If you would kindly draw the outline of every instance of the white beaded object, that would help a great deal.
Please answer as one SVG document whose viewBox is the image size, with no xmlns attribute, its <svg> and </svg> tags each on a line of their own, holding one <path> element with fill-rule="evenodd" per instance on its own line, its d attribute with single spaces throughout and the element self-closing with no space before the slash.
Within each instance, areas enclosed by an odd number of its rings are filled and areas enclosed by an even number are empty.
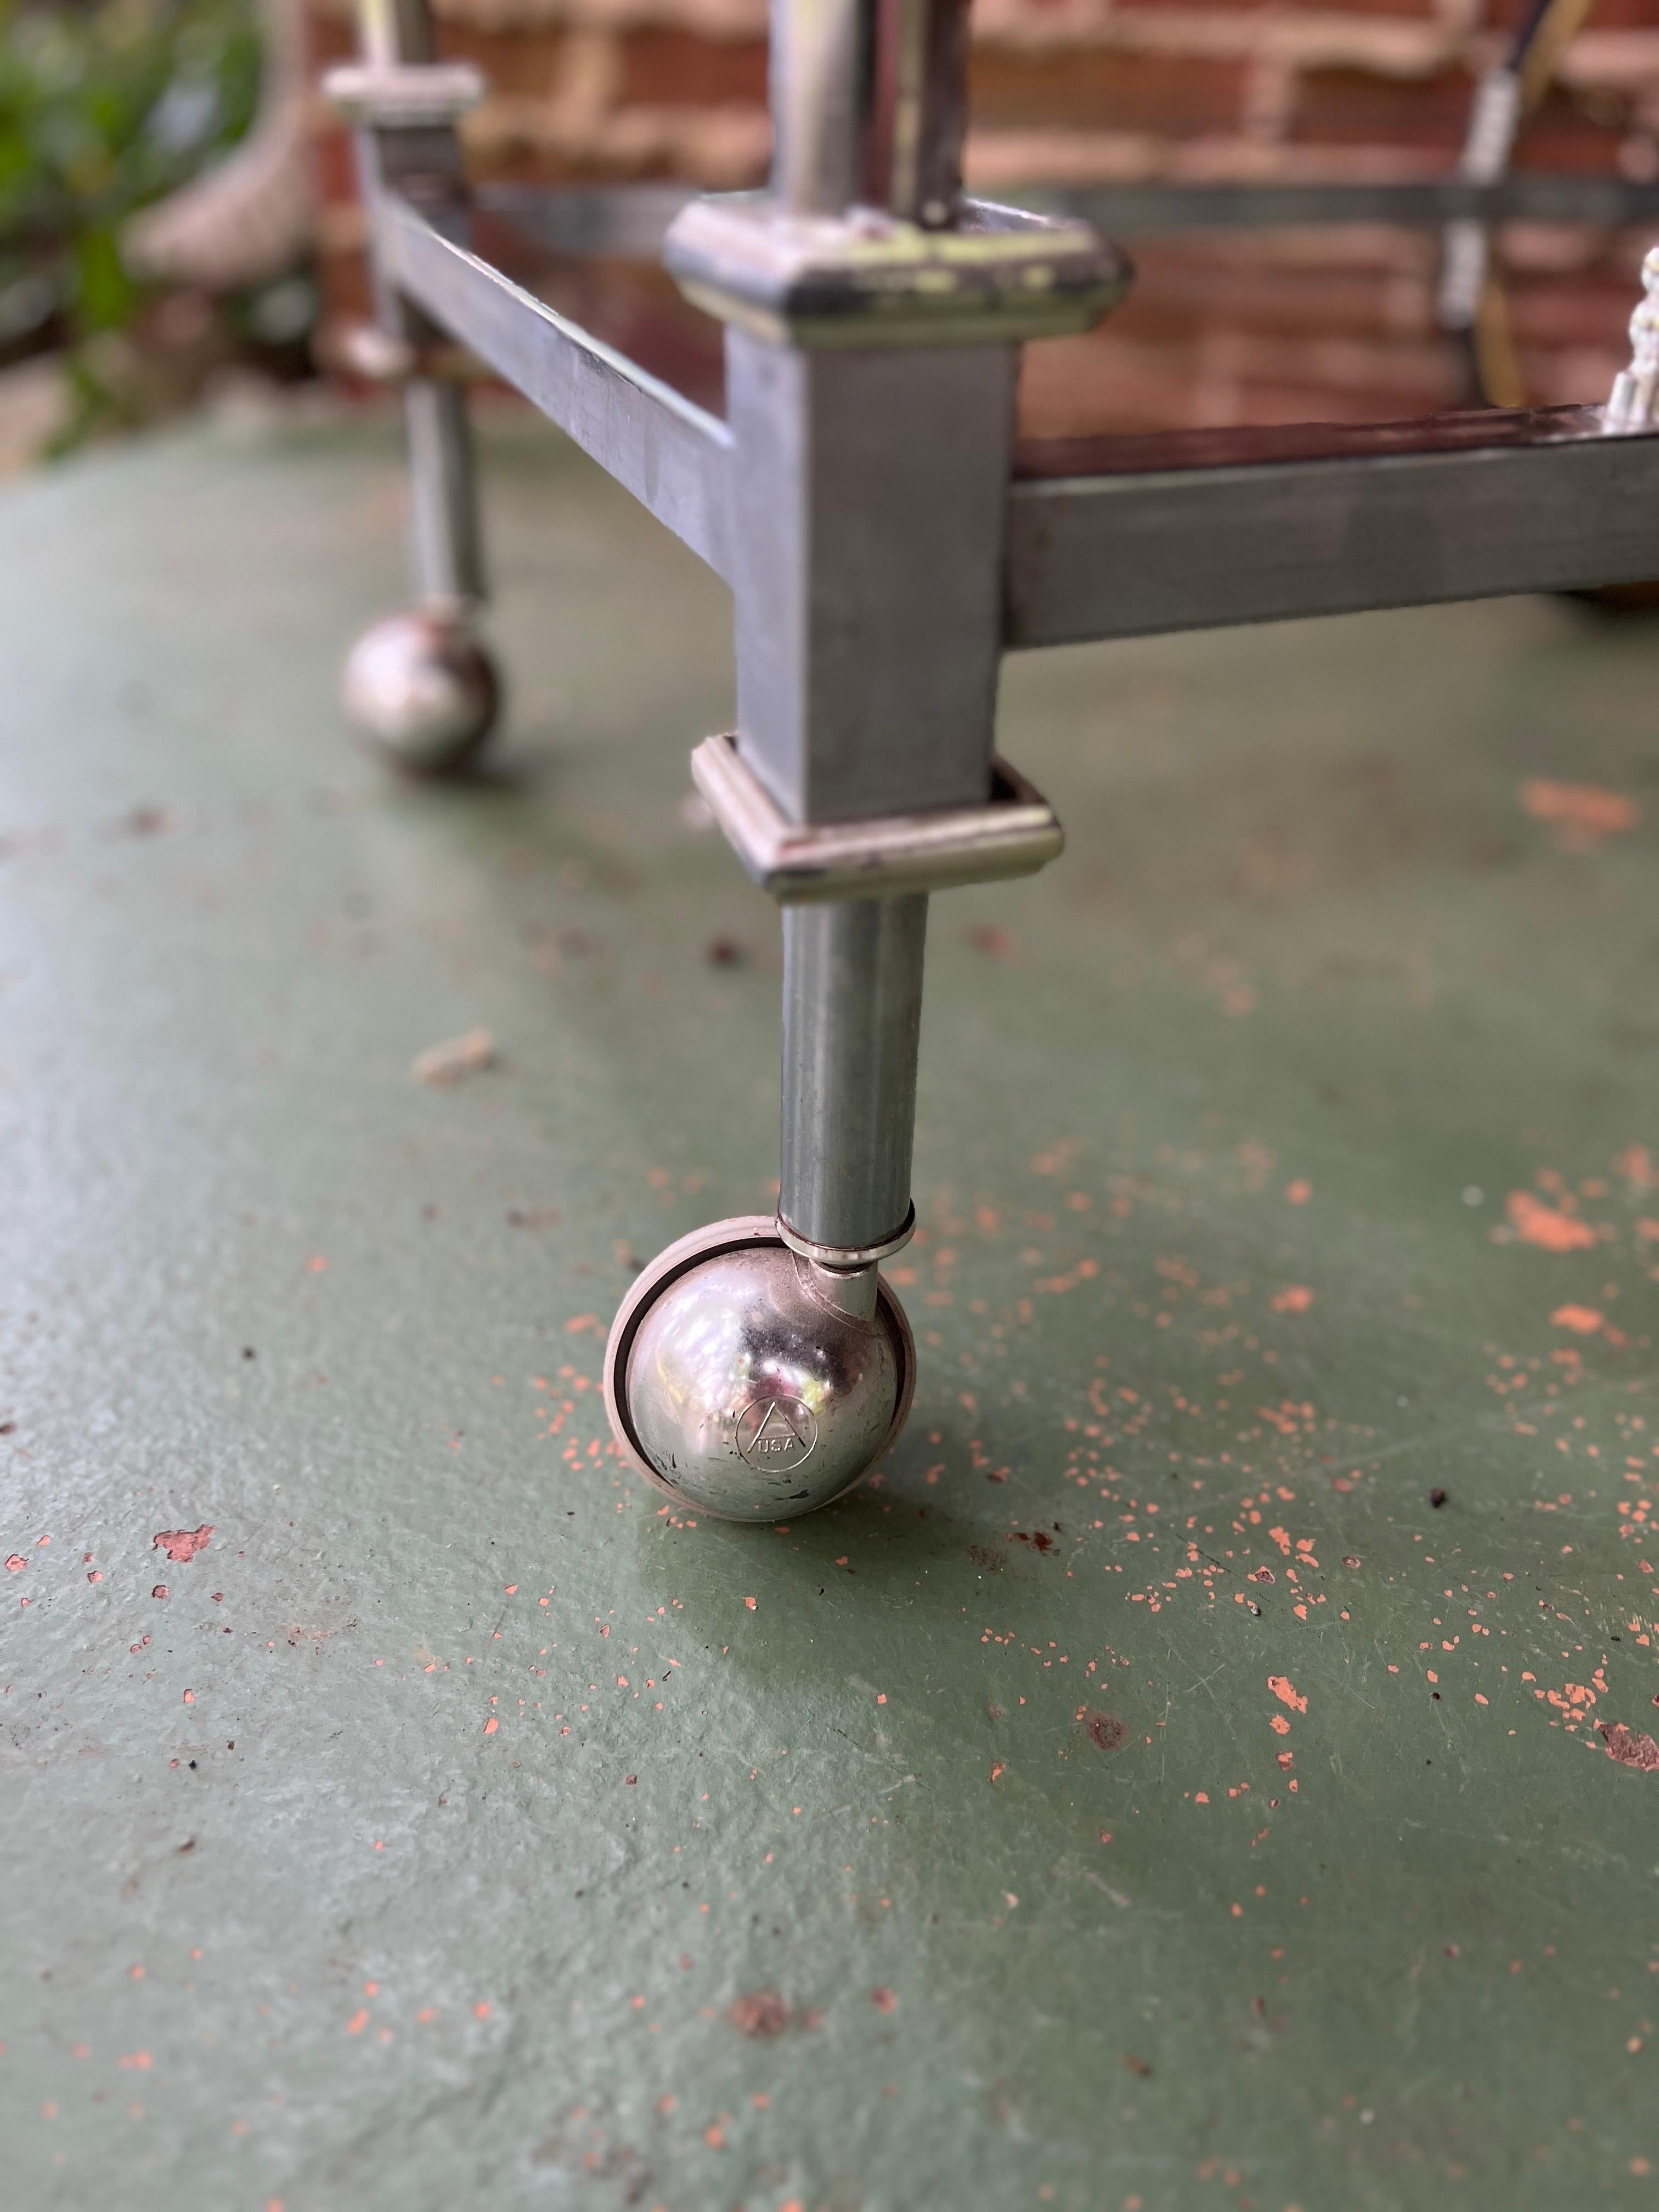
<svg viewBox="0 0 1659 2212">
<path fill-rule="evenodd" d="M 1659 247 L 1654 247 L 1644 257 L 1642 271 L 1644 297 L 1632 314 L 1629 328 L 1632 355 L 1631 365 L 1616 377 L 1606 410 L 1606 421 L 1609 428 L 1639 429 L 1659 426 Z"/>
</svg>

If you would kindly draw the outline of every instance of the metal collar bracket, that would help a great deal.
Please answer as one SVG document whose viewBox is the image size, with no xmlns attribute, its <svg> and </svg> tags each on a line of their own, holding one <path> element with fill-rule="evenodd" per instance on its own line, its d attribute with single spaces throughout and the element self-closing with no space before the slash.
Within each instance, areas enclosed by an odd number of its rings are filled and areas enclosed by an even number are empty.
<svg viewBox="0 0 1659 2212">
<path fill-rule="evenodd" d="M 725 734 L 707 738 L 690 756 L 693 779 L 749 875 L 781 904 L 890 896 L 1033 874 L 1063 849 L 1063 830 L 1052 808 L 1033 786 L 1000 759 L 992 756 L 993 797 L 981 805 L 869 818 L 850 823 L 802 825 L 791 823 L 740 757 L 734 738 Z"/>
<path fill-rule="evenodd" d="M 423 129 L 451 124 L 484 99 L 486 86 L 481 73 L 469 64 L 341 64 L 325 73 L 323 88 L 326 100 L 355 124 L 374 129 Z"/>
<path fill-rule="evenodd" d="M 969 200 L 958 228 L 928 230 L 878 210 L 859 208 L 836 217 L 793 213 L 765 194 L 747 192 L 700 200 L 685 208 L 669 230 L 662 258 L 688 297 L 708 312 L 776 342 L 805 347 L 1008 343 L 1086 331 L 1123 298 L 1133 273 L 1127 256 L 1085 223 Z"/>
</svg>

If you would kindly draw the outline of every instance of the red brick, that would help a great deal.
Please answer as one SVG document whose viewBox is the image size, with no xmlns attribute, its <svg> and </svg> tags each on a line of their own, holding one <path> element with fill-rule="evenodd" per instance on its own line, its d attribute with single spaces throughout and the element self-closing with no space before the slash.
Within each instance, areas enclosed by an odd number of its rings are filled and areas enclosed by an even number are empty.
<svg viewBox="0 0 1659 2212">
<path fill-rule="evenodd" d="M 1389 419 L 1462 402 L 1458 353 L 1431 326 L 1437 244 L 1430 234 L 1370 228 L 1131 239 L 1141 270 L 1132 301 L 1098 334 L 1028 348 L 1021 392 L 1022 425 L 1039 434 L 1291 421 Z M 1111 22 L 1173 38 L 1183 15 L 1251 44 L 1256 16 L 1293 26 L 1310 14 L 1350 26 L 1350 65 L 1305 70 L 1290 83 L 1287 164 L 1331 174 L 1432 170 L 1455 159 L 1468 125 L 1474 81 L 1462 65 L 1412 79 L 1365 66 L 1366 40 L 1401 57 L 1390 26 L 1445 20 L 1442 0 L 1113 0 L 1066 45 L 1071 15 L 1054 0 L 1025 0 L 1028 21 L 1054 46 L 982 38 L 972 59 L 975 126 L 1010 142 L 1063 130 L 1074 155 L 1098 132 L 1103 165 L 1121 160 L 1125 138 L 1142 141 L 1156 167 L 1161 142 L 1201 162 L 1207 141 L 1224 167 L 1244 126 L 1253 64 L 1210 54 L 1115 50 Z M 765 98 L 765 50 L 759 36 L 705 40 L 690 29 L 643 27 L 604 33 L 594 69 L 568 70 L 569 33 L 550 19 L 533 28 L 483 30 L 454 18 L 438 0 L 444 53 L 477 62 L 504 103 L 471 155 L 477 174 L 543 184 L 654 173 L 702 156 L 673 117 L 760 111 Z M 1529 396 L 1540 402 L 1599 398 L 1624 354 L 1625 326 L 1637 294 L 1633 240 L 1514 226 L 1498 244 L 1514 339 Z M 656 275 L 597 264 L 552 266 L 528 258 L 519 273 L 579 319 L 708 401 L 719 396 L 718 336 Z M 1555 90 L 1525 126 L 1518 157 L 1529 167 L 1605 173 L 1618 166 L 1620 141 L 1638 127 L 1634 88 Z M 361 314 L 368 306 L 362 260 L 345 227 L 355 190 L 346 134 L 331 128 L 317 142 L 318 175 L 334 219 L 321 260 L 330 311 Z M 312 50 L 319 67 L 354 48 L 346 0 L 312 0 Z M 1597 0 L 1589 33 L 1659 33 L 1659 0 Z M 1479 16 L 1487 30 L 1511 23 L 1524 0 L 1490 0 Z M 541 114 L 563 122 L 543 143 Z M 574 90 L 592 107 L 562 108 Z"/>
<path fill-rule="evenodd" d="M 1522 165 L 1560 171 L 1601 173 L 1617 172 L 1620 141 L 1632 122 L 1633 100 L 1612 94 L 1571 94 L 1557 87 L 1524 122 L 1517 140 L 1516 160 Z"/>
<path fill-rule="evenodd" d="M 1092 337 L 1043 341 L 1026 347 L 1022 365 L 1018 422 L 1022 436 L 1084 435 L 1109 431 L 1134 432 L 1188 427 L 1194 356 L 1191 346 L 1143 348 L 1116 337 L 1097 334 Z"/>
<path fill-rule="evenodd" d="M 1651 0 L 1601 0 L 1591 15 L 1589 27 L 1597 31 L 1640 30 L 1651 33 L 1659 27 Z"/>
<path fill-rule="evenodd" d="M 356 57 L 356 45 L 353 26 L 348 18 L 337 17 L 313 9 L 307 17 L 307 49 L 313 73 L 319 73 L 324 68 Z"/>
<path fill-rule="evenodd" d="M 1250 423 L 1399 419 L 1461 403 L 1458 357 L 1443 342 L 1426 341 L 1382 349 L 1346 348 L 1339 362 L 1311 356 L 1307 349 L 1216 327 L 1194 331 L 1188 344 L 1142 345 L 1126 329 L 1109 326 L 1089 338 L 1047 342 L 1027 349 L 1020 393 L 1019 425 L 1022 434 L 1041 436 Z"/>
<path fill-rule="evenodd" d="M 630 32 L 620 40 L 623 76 L 618 99 L 622 105 L 714 106 L 732 105 L 764 107 L 767 100 L 767 48 L 764 40 L 714 41 L 672 29 Z"/>
<path fill-rule="evenodd" d="M 538 30 L 534 36 L 481 30 L 470 25 L 447 23 L 441 27 L 441 51 L 445 60 L 471 62 L 480 70 L 490 91 L 496 94 L 550 97 L 555 95 L 568 35 L 556 30 Z"/>
<path fill-rule="evenodd" d="M 1425 331 L 1432 326 L 1430 283 L 1346 270 L 1338 263 L 1293 274 L 1272 275 L 1242 260 L 1227 270 L 1163 265 L 1150 257 L 1142 257 L 1142 281 L 1122 315 L 1127 325 L 1146 336 L 1212 322 L 1312 340 L 1340 336 L 1390 342 L 1407 328 Z"/>
<path fill-rule="evenodd" d="M 1638 295 L 1636 289 L 1610 276 L 1588 275 L 1542 281 L 1533 279 L 1510 283 L 1506 298 L 1511 331 L 1518 343 L 1561 349 L 1590 346 L 1619 351 L 1624 344 L 1630 316 Z"/>
<path fill-rule="evenodd" d="M 1397 79 L 1345 69 L 1307 71 L 1297 85 L 1289 137 L 1296 143 L 1343 143 L 1443 150 L 1450 158 L 1459 150 L 1467 129 L 1474 81 L 1462 69 L 1446 70 L 1427 79 Z"/>
<path fill-rule="evenodd" d="M 1220 12 L 1280 15 L 1310 12 L 1326 17 L 1388 18 L 1420 21 L 1435 18 L 1440 12 L 1434 0 L 1344 0 L 1340 6 L 1331 4 L 1331 0 L 1117 0 L 1117 7 L 1125 14 L 1148 14 L 1163 10 L 1176 10 L 1191 15 L 1196 9 L 1208 15 Z"/>
<path fill-rule="evenodd" d="M 1116 53 L 1098 49 L 1033 53 L 980 46 L 970 61 L 970 111 L 976 128 L 1042 127 L 1138 132 L 1158 137 L 1188 137 L 1237 127 L 1249 68 L 1242 62 L 1174 56 Z"/>
<path fill-rule="evenodd" d="M 356 198 L 356 176 L 354 148 L 349 132 L 342 125 L 329 129 L 314 142 L 313 161 L 317 182 L 325 205 L 350 201 Z"/>
</svg>

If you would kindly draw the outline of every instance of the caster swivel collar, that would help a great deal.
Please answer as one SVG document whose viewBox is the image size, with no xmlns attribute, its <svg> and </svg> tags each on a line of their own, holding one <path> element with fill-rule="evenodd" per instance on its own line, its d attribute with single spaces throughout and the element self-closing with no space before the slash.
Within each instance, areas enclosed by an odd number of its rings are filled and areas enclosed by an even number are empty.
<svg viewBox="0 0 1659 2212">
<path fill-rule="evenodd" d="M 784 1521 L 829 1504 L 856 1483 L 895 1439 L 908 1412 L 915 1377 L 914 1340 L 899 1301 L 872 1265 L 831 1269 L 793 1250 L 770 1217 L 727 1219 L 696 1231 L 671 1246 L 639 1277 L 617 1316 L 605 1352 L 604 1386 L 607 1411 L 625 1456 L 678 1504 L 720 1518 L 751 1522 Z"/>
</svg>

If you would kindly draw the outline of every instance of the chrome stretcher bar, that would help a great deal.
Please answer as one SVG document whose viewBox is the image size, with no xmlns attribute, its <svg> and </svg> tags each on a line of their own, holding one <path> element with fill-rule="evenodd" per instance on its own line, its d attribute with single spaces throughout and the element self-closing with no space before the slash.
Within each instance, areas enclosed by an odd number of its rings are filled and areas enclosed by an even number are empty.
<svg viewBox="0 0 1659 2212">
<path fill-rule="evenodd" d="M 730 435 L 725 424 L 551 308 L 441 231 L 405 199 L 388 191 L 379 203 L 376 243 L 383 264 L 400 290 L 538 407 L 723 577 L 729 578 L 731 560 Z"/>
<path fill-rule="evenodd" d="M 1000 193 L 1011 205 L 1088 221 L 1109 235 L 1125 237 L 1198 229 L 1376 224 L 1437 229 L 1456 221 L 1576 223 L 1616 228 L 1659 219 L 1659 184 L 1642 184 L 1615 176 L 1520 171 L 1486 185 L 1456 177 L 1403 181 L 1160 182 L 1082 185 L 1031 184 Z M 607 186 L 481 185 L 472 194 L 478 209 L 503 217 L 554 252 L 563 255 L 656 258 L 674 218 L 697 194 L 671 184 Z"/>
<path fill-rule="evenodd" d="M 1605 435 L 1599 409 L 1432 417 L 1424 423 L 1032 442 L 1018 449 L 1006 517 L 1004 644 L 1009 648 L 1635 580 L 1659 575 L 1659 435 Z M 732 439 L 726 425 L 550 308 L 438 229 L 406 200 L 387 193 L 380 211 L 380 246 L 398 287 L 562 428 L 725 579 L 732 574 Z"/>
<path fill-rule="evenodd" d="M 1007 515 L 1006 646 L 1010 648 L 1648 580 L 1659 575 L 1659 434 L 1607 435 L 1598 407 L 1528 412 L 1498 410 L 1392 424 L 1030 443 L 1019 450 Z M 1314 451 L 1285 452 L 1295 440 Z"/>
<path fill-rule="evenodd" d="M 1607 176 L 1521 171 L 1486 185 L 1456 177 L 1408 181 L 1187 182 L 1030 187 L 1008 195 L 1023 207 L 1088 221 L 1122 237 L 1190 229 L 1381 224 L 1437 229 L 1455 221 L 1577 223 L 1618 228 L 1659 216 L 1659 186 Z"/>
</svg>

